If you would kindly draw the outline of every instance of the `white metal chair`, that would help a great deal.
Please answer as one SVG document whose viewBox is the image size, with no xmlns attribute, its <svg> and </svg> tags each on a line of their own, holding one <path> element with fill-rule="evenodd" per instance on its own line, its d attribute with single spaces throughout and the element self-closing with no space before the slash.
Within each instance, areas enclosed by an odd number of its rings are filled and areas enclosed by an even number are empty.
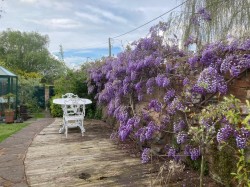
<svg viewBox="0 0 250 187">
<path fill-rule="evenodd" d="M 63 128 L 65 131 L 66 137 L 67 139 L 68 129 L 70 128 L 74 128 L 79 127 L 83 137 L 84 135 L 85 130 L 83 124 L 83 123 L 85 115 L 85 104 L 79 104 L 79 98 L 70 98 L 65 100 L 65 104 L 63 106 Z"/>
<path fill-rule="evenodd" d="M 67 93 L 63 95 L 62 94 L 62 98 L 78 98 L 78 95 L 71 93 Z"/>
</svg>

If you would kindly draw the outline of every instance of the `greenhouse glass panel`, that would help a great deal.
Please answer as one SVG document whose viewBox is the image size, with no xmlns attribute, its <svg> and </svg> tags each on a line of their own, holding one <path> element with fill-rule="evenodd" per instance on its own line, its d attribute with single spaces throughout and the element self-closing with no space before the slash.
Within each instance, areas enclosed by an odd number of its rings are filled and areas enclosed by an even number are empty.
<svg viewBox="0 0 250 187">
<path fill-rule="evenodd" d="M 17 110 L 18 92 L 18 77 L 14 74 L 8 70 L 1 66 L 0 67 L 0 121 L 3 121 L 5 118 L 5 111 L 8 110 L 13 110 L 15 114 L 15 118 L 17 115 Z"/>
</svg>

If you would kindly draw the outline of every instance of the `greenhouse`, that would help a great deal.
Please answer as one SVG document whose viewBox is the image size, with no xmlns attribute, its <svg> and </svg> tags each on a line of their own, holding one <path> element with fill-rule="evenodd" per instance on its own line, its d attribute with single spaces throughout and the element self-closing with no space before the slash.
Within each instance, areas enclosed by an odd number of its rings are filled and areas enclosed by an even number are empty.
<svg viewBox="0 0 250 187">
<path fill-rule="evenodd" d="M 17 75 L 14 74 L 8 70 L 0 66 L 0 121 L 6 120 L 6 116 L 7 116 L 5 112 L 8 111 L 8 112 L 12 111 L 12 113 L 15 112 L 15 116 L 16 114 L 17 102 L 18 98 L 17 97 L 18 83 L 18 79 Z M 12 119 L 11 122 L 13 121 Z"/>
</svg>

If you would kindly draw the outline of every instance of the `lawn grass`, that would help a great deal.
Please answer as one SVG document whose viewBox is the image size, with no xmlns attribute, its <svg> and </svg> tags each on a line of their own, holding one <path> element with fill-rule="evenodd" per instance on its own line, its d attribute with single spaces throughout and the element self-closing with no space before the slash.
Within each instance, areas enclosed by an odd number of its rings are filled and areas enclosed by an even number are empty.
<svg viewBox="0 0 250 187">
<path fill-rule="evenodd" d="M 30 123 L 15 123 L 11 124 L 0 124 L 0 142 L 1 142 L 13 134 L 17 132 L 28 125 Z"/>
</svg>

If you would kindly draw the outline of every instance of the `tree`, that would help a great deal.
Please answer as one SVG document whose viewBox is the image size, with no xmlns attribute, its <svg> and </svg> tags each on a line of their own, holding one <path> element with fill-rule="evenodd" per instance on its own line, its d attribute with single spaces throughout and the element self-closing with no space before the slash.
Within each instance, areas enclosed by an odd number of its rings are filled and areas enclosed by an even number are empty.
<svg viewBox="0 0 250 187">
<path fill-rule="evenodd" d="M 189 43 L 196 43 L 200 47 L 205 44 L 216 41 L 226 39 L 230 35 L 240 39 L 244 38 L 249 37 L 250 25 L 250 0 L 242 0 L 238 1 L 232 0 L 190 0 L 185 2 L 181 14 L 174 13 L 169 17 L 168 21 L 169 29 L 168 34 L 172 34 L 174 33 L 182 38 L 182 46 Z"/>
<path fill-rule="evenodd" d="M 7 31 L 3 31 L 0 35 L 0 60 L 4 62 L 5 67 L 6 67 L 13 71 L 19 70 L 23 71 L 27 73 L 34 72 L 39 73 L 45 78 L 41 79 L 45 82 L 48 81 L 49 83 L 54 82 L 51 80 L 57 76 L 57 75 L 65 73 L 66 68 L 64 62 L 56 60 L 49 52 L 47 48 L 49 41 L 49 37 L 46 35 L 43 36 L 36 32 L 32 32 L 26 33 L 28 32 L 13 31 L 9 29 Z"/>
</svg>

